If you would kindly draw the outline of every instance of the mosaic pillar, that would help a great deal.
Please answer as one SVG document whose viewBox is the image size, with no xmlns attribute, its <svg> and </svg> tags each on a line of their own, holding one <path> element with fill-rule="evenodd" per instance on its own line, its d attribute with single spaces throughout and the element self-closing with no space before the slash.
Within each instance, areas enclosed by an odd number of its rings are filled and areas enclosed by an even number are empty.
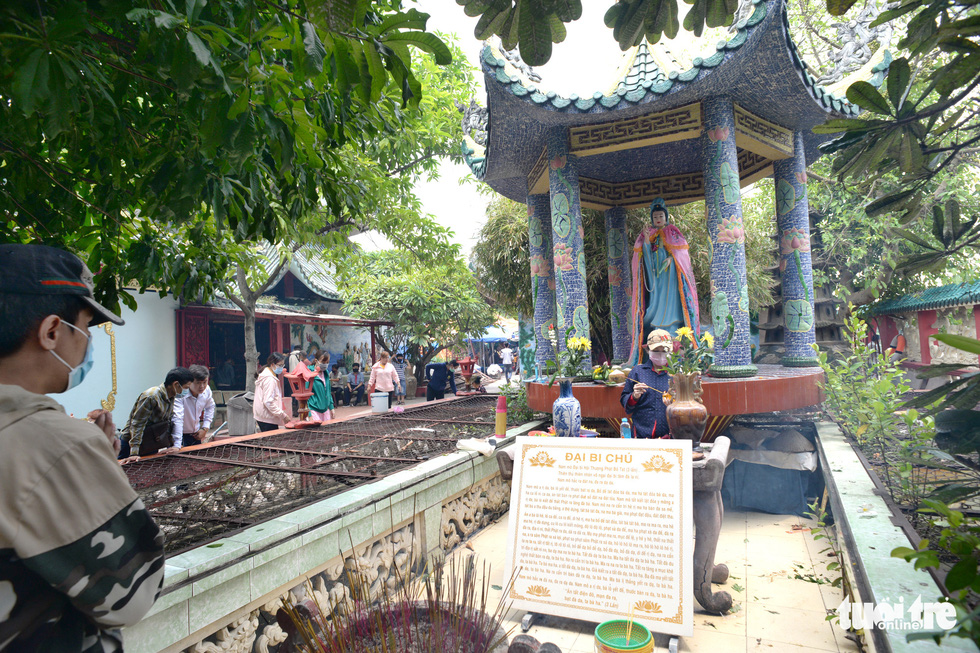
<svg viewBox="0 0 980 653">
<path fill-rule="evenodd" d="M 806 182 L 806 166 L 802 133 L 794 132 L 794 157 L 774 162 L 777 226 L 779 237 L 779 262 L 782 290 L 785 354 L 781 361 L 782 365 L 792 367 L 816 366 L 818 362 L 812 346 L 815 342 L 814 300 L 809 231 L 809 215 Z"/>
<path fill-rule="evenodd" d="M 624 361 L 630 356 L 632 343 L 629 326 L 630 299 L 631 293 L 631 249 L 627 243 L 626 220 L 626 210 L 622 207 L 613 207 L 605 210 L 605 219 L 608 268 L 608 282 L 609 286 L 613 351 L 612 358 L 618 361 Z"/>
<path fill-rule="evenodd" d="M 715 360 L 709 371 L 712 376 L 725 377 L 742 377 L 756 375 L 757 369 L 751 361 L 748 303 L 748 291 L 746 283 L 744 233 L 740 195 L 740 184 L 735 137 L 733 103 L 730 99 L 713 97 L 704 100 L 702 104 L 705 132 L 702 138 L 702 157 L 704 169 L 706 211 L 711 259 L 711 295 L 710 310 L 714 335 Z"/>
<path fill-rule="evenodd" d="M 569 138 L 567 128 L 551 128 L 548 134 L 547 145 L 550 173 L 550 189 L 555 287 L 559 347 L 564 348 L 565 331 L 571 326 L 573 336 L 590 338 L 590 326 L 587 307 L 586 268 L 583 244 L 584 235 L 580 202 L 577 157 L 569 153 Z M 583 369 L 591 370 L 591 354 L 583 361 Z"/>
<path fill-rule="evenodd" d="M 528 370 L 529 374 L 539 372 L 543 374 L 547 360 L 556 360 L 547 334 L 548 326 L 555 323 L 555 281 L 552 270 L 552 233 L 550 199 L 548 194 L 528 195 L 527 202 L 531 275 L 531 290 L 534 307 L 533 328 L 536 342 L 534 359 L 537 370 Z"/>
</svg>

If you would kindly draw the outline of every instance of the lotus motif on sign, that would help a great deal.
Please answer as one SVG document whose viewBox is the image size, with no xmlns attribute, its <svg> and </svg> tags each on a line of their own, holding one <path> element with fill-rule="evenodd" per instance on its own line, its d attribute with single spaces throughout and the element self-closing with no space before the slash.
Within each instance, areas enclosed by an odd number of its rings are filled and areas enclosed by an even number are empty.
<svg viewBox="0 0 980 653">
<path fill-rule="evenodd" d="M 634 605 L 634 611 L 652 614 L 658 614 L 662 613 L 662 609 L 657 603 L 647 600 L 640 601 L 637 601 Z"/>
<path fill-rule="evenodd" d="M 553 467 L 556 461 L 545 451 L 541 451 L 529 459 L 530 463 L 532 467 Z"/>
<path fill-rule="evenodd" d="M 532 596 L 543 597 L 547 597 L 551 596 L 550 591 L 546 588 L 542 586 L 538 585 L 532 585 L 527 588 L 527 594 Z"/>
<path fill-rule="evenodd" d="M 649 472 L 670 472 L 674 464 L 669 462 L 662 456 L 658 455 L 653 455 L 651 459 L 643 463 L 642 464 L 645 470 Z"/>
</svg>

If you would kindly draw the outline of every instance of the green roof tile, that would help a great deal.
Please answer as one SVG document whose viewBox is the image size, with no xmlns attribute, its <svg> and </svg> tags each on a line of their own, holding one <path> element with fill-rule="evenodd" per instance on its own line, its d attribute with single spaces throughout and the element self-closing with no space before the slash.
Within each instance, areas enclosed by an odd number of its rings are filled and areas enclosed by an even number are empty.
<svg viewBox="0 0 980 653">
<path fill-rule="evenodd" d="M 899 297 L 883 301 L 870 308 L 870 315 L 877 315 L 914 312 L 941 308 L 980 304 L 980 279 L 971 282 L 947 285 L 935 288 L 931 288 Z"/>
</svg>

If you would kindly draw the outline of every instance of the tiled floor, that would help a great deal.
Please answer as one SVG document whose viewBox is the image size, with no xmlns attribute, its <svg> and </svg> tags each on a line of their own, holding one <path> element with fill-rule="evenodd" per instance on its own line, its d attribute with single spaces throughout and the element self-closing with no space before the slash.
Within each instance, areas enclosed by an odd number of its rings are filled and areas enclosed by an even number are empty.
<svg viewBox="0 0 980 653">
<path fill-rule="evenodd" d="M 716 561 L 729 565 L 731 577 L 725 585 L 715 587 L 732 593 L 734 601 L 733 613 L 722 616 L 705 613 L 695 608 L 693 637 L 681 638 L 679 650 L 718 653 L 767 651 L 775 653 L 783 651 L 859 651 L 834 623 L 826 620 L 827 610 L 836 608 L 842 600 L 841 592 L 823 579 L 834 579 L 834 572 L 828 572 L 825 565 L 833 559 L 821 551 L 827 547 L 824 540 L 814 540 L 809 530 L 813 522 L 799 517 L 728 511 L 725 516 Z M 594 653 L 594 623 L 545 615 L 527 633 L 542 642 L 553 642 L 565 653 Z M 496 606 L 503 580 L 508 522 L 506 517 L 470 539 L 468 546 L 460 547 L 453 555 L 467 555 L 473 551 L 490 566 L 491 604 Z M 511 610 L 504 627 L 512 628 L 511 637 L 521 633 L 520 622 L 523 612 Z M 667 636 L 657 636 L 655 651 L 667 651 Z"/>
</svg>

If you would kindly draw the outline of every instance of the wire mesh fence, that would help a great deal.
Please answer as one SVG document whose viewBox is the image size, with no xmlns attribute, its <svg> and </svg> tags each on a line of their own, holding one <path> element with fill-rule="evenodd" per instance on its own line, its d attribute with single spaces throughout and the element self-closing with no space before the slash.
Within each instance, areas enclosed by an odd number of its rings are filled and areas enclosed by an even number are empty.
<svg viewBox="0 0 980 653">
<path fill-rule="evenodd" d="M 454 449 L 458 440 L 493 434 L 496 395 L 481 395 L 407 409 L 403 412 L 373 415 L 307 429 L 299 429 L 231 443 L 180 452 L 127 465 L 124 471 L 166 536 L 166 548 L 170 556 L 368 482 L 373 481 Z"/>
</svg>

